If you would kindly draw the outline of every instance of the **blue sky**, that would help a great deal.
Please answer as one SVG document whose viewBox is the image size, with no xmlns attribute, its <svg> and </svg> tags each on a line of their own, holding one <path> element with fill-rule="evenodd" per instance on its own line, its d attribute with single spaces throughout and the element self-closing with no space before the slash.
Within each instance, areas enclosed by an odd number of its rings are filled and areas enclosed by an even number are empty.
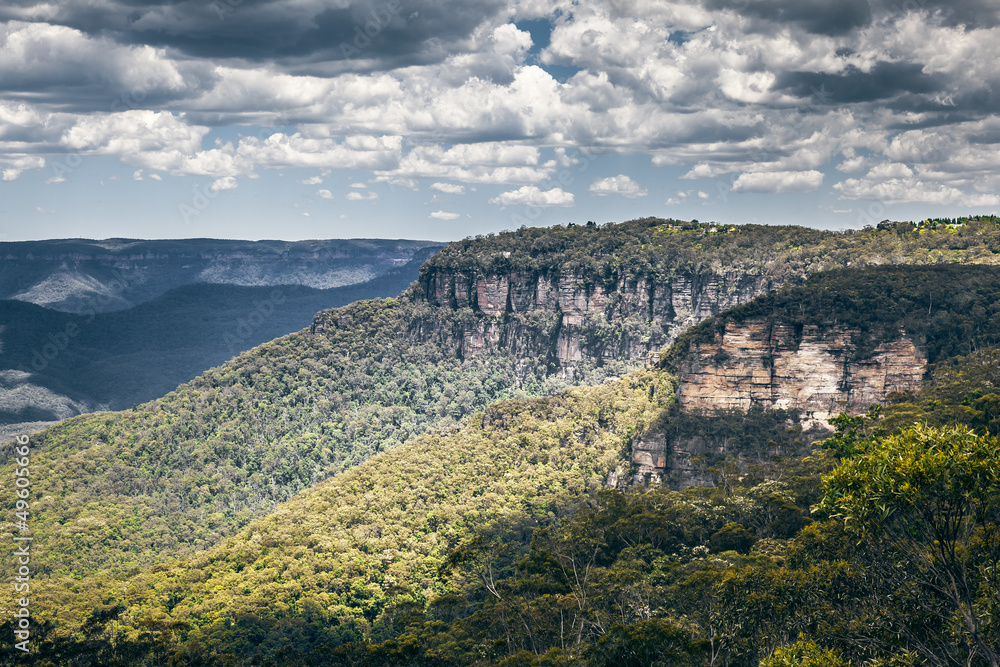
<svg viewBox="0 0 1000 667">
<path fill-rule="evenodd" d="M 880 221 L 990 213 L 1000 209 L 999 88 L 1000 8 L 985 0 L 883 2 L 879 0 L 600 0 L 580 6 L 571 2 L 422 0 L 108 0 L 52 4 L 15 0 L 0 7 L 0 240 L 85 237 L 298 239 L 344 237 L 453 239 L 528 225 L 616 221 L 645 216 L 848 228 Z"/>
</svg>

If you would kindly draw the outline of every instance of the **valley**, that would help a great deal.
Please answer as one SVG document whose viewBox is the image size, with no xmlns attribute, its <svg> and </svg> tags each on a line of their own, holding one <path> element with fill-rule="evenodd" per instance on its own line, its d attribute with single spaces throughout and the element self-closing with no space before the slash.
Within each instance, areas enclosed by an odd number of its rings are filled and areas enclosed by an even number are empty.
<svg viewBox="0 0 1000 667">
<path fill-rule="evenodd" d="M 618 224 L 527 229 L 453 243 L 423 264 L 414 284 L 396 299 L 362 301 L 316 314 L 309 327 L 250 350 L 154 401 L 121 412 L 78 416 L 32 436 L 38 595 L 50 654 L 126 665 L 170 655 L 180 662 L 314 664 L 336 654 L 337 664 L 621 664 L 623 653 L 645 646 L 646 658 L 702 665 L 719 650 L 731 665 L 755 665 L 778 647 L 863 614 L 906 625 L 914 620 L 888 614 L 876 601 L 900 581 L 862 582 L 871 555 L 845 536 L 823 478 L 849 457 L 862 455 L 922 419 L 932 428 L 968 427 L 975 439 L 995 432 L 991 386 L 1000 336 L 1000 230 L 993 220 L 972 220 L 959 229 L 928 229 L 900 224 L 840 234 L 790 227 L 724 226 L 645 219 Z M 845 628 L 837 655 L 909 650 L 887 624 L 876 638 Z M 747 612 L 743 592 L 754 585 L 784 597 Z M 853 592 L 829 599 L 841 584 Z"/>
</svg>

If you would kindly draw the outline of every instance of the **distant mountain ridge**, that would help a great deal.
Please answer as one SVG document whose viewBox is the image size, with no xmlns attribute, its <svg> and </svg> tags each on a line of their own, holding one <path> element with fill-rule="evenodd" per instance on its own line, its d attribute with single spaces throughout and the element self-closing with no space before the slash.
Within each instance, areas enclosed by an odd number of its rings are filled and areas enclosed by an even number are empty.
<svg viewBox="0 0 1000 667">
<path fill-rule="evenodd" d="M 283 285 L 298 285 L 319 289 L 330 289 L 369 281 L 413 260 L 415 254 L 424 248 L 443 248 L 443 243 L 415 240 L 345 239 L 297 241 L 254 241 L 207 239 L 145 240 L 117 239 L 100 240 L 72 239 L 0 243 L 0 299 L 17 299 L 68 313 L 107 312 L 129 308 L 186 284 L 203 283 L 261 287 Z"/>
<path fill-rule="evenodd" d="M 0 426 L 28 422 L 51 422 L 94 410 L 117 410 L 158 398 L 202 372 L 250 348 L 308 325 L 315 312 L 359 300 L 394 296 L 412 284 L 422 263 L 440 247 L 423 241 L 324 241 L 295 243 L 204 240 L 160 242 L 48 242 L 4 244 L 0 284 L 8 286 L 32 282 L 19 272 L 37 276 L 39 268 L 59 262 L 60 269 L 28 290 L 36 295 L 46 294 L 67 311 L 38 305 L 25 298 L 0 300 Z M 71 263 L 85 278 L 71 284 L 58 278 Z M 335 282 L 335 275 L 348 283 L 323 289 L 309 286 Z M 149 299 L 122 309 L 112 307 L 151 295 Z M 110 255 L 84 254 L 85 249 L 109 249 Z M 202 282 L 184 282 L 194 275 Z M 35 255 L 40 247 L 49 255 Z M 259 259 L 247 253 L 261 251 Z M 163 293 L 154 291 L 174 284 Z"/>
</svg>

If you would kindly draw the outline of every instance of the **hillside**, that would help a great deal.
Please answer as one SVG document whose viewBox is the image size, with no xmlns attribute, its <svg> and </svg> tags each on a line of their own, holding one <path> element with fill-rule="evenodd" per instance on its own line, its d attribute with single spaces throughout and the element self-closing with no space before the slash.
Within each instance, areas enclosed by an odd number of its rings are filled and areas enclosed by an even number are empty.
<svg viewBox="0 0 1000 667">
<path fill-rule="evenodd" d="M 675 379 L 663 369 L 643 370 L 597 387 L 572 389 L 551 398 L 500 401 L 454 428 L 430 432 L 301 493 L 231 539 L 187 560 L 155 567 L 112 584 L 99 577 L 52 576 L 39 582 L 41 595 L 54 601 L 44 617 L 58 627 L 73 626 L 89 614 L 88 651 L 98 646 L 107 662 L 153 656 L 165 646 L 189 660 L 270 659 L 280 664 L 308 664 L 335 656 L 342 664 L 551 664 L 616 664 L 635 649 L 706 665 L 711 655 L 725 655 L 730 665 L 756 665 L 759 658 L 807 633 L 836 653 L 860 661 L 913 647 L 899 628 L 919 621 L 933 641 L 948 641 L 949 627 L 884 603 L 894 593 L 907 599 L 920 593 L 872 564 L 880 555 L 845 535 L 842 525 L 809 511 L 825 494 L 822 479 L 838 465 L 834 453 L 877 451 L 883 439 L 902 447 L 908 440 L 891 440 L 918 409 L 926 420 L 988 429 L 997 378 L 997 347 L 934 363 L 928 386 L 868 417 L 838 420 L 844 430 L 827 443 L 828 452 L 813 452 L 799 441 L 800 455 L 760 456 L 753 443 L 768 420 L 760 415 L 742 425 L 746 447 L 735 441 L 713 470 L 713 487 L 620 493 L 604 490 L 613 478 L 626 479 L 631 445 L 665 428 L 689 438 L 699 422 L 676 425 Z M 860 309 L 880 301 L 886 270 L 868 270 L 851 276 Z M 820 277 L 781 295 L 790 302 L 821 304 L 805 300 L 827 276 Z M 898 270 L 915 285 L 928 268 Z M 958 295 L 953 312 L 942 302 L 942 311 L 961 317 L 966 301 Z M 85 650 L 82 644 L 55 642 L 52 651 Z M 996 440 L 975 445 L 996 457 Z M 789 446 L 799 436 L 774 433 Z M 744 454 L 757 462 L 750 466 L 736 459 Z M 102 592 L 121 587 L 121 599 Z M 989 587 L 988 572 L 974 585 Z M 976 275 L 978 268 L 951 273 Z"/>
<path fill-rule="evenodd" d="M 77 314 L 60 312 L 16 300 L 0 301 L 0 351 L 0 378 L 0 424 L 34 421 L 53 421 L 96 410 L 119 410 L 160 397 L 199 374 L 259 344 L 308 326 L 317 310 L 344 305 L 356 300 L 394 296 L 406 289 L 415 278 L 419 267 L 435 249 L 429 248 L 414 253 L 413 260 L 366 282 L 323 290 L 297 285 L 257 287 L 201 283 L 180 286 L 137 306 L 108 313 Z"/>
<path fill-rule="evenodd" d="M 160 240 L 112 239 L 103 240 L 69 239 L 0 243 L 0 300 L 14 299 L 69 313 L 89 314 L 123 310 L 151 300 L 174 289 L 196 283 L 221 284 L 249 287 L 302 286 L 326 290 L 370 281 L 414 259 L 414 254 L 425 248 L 440 248 L 442 244 L 428 241 L 366 239 L 340 239 L 293 242 L 202 239 Z"/>
<path fill-rule="evenodd" d="M 450 249 L 427 262 L 418 285 L 398 299 L 363 302 L 317 315 L 311 328 L 273 341 L 203 375 L 160 400 L 121 412 L 76 417 L 33 437 L 34 488 L 39 498 L 32 524 L 37 536 L 39 582 L 66 576 L 96 585 L 94 575 L 115 577 L 217 545 L 252 520 L 313 485 L 432 429 L 447 427 L 502 397 L 550 393 L 573 383 L 611 381 L 667 344 L 685 325 L 777 285 L 797 281 L 821 266 L 886 262 L 995 261 L 998 232 L 995 222 L 971 223 L 957 229 L 883 228 L 841 235 L 794 228 L 687 226 L 672 221 L 640 220 L 619 225 L 523 230 L 456 245 L 468 256 Z M 430 296 L 449 271 L 477 290 L 439 304 Z M 495 301 L 486 286 L 507 284 L 503 308 L 483 308 Z M 744 272 L 755 288 L 733 292 L 723 289 Z M 521 262 L 505 267 L 506 284 L 498 280 L 493 262 Z M 593 264 L 594 277 L 578 276 L 582 258 Z M 554 286 L 555 299 L 538 297 L 544 284 Z M 728 274 L 716 274 L 718 257 L 725 259 Z M 705 289 L 674 289 L 677 280 Z M 522 301 L 511 286 L 526 286 Z M 743 253 L 743 267 L 728 263 Z M 554 253 L 559 262 L 547 263 L 546 252 Z M 617 285 L 629 288 L 622 293 L 608 291 Z M 560 352 L 578 349 L 579 359 Z"/>
</svg>

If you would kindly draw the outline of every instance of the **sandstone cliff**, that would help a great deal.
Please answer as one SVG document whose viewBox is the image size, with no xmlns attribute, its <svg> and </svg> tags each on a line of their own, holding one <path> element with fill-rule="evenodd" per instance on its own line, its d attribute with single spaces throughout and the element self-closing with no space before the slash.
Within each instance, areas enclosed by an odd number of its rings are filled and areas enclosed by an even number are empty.
<svg viewBox="0 0 1000 667">
<path fill-rule="evenodd" d="M 730 307 L 747 302 L 777 286 L 770 276 L 738 273 L 690 273 L 659 280 L 641 276 L 633 278 L 617 277 L 605 280 L 571 269 L 546 275 L 516 270 L 495 274 L 469 273 L 433 266 L 422 273 L 415 299 L 430 306 L 454 310 L 469 309 L 475 316 L 464 320 L 459 354 L 466 358 L 501 344 L 549 355 L 563 376 L 571 374 L 580 363 L 592 359 L 598 364 L 612 360 L 636 364 L 651 360 L 687 328 Z M 526 341 L 525 316 L 551 315 L 549 340 L 538 340 L 537 331 Z"/>
<path fill-rule="evenodd" d="M 737 409 L 745 411 L 757 403 L 769 408 L 801 410 L 806 420 L 824 421 L 842 412 L 856 414 L 885 399 L 892 392 L 916 391 L 927 369 L 926 357 L 905 333 L 901 332 L 898 340 L 880 342 L 870 357 L 859 358 L 857 340 L 861 332 L 841 326 L 820 327 L 808 324 L 799 328 L 776 322 L 754 320 L 741 323 L 727 322 L 724 333 L 713 342 L 693 344 L 680 371 L 679 404 L 683 411 L 703 413 L 720 409 Z"/>
<path fill-rule="evenodd" d="M 685 413 L 707 416 L 733 411 L 745 413 L 753 407 L 799 414 L 799 420 L 789 419 L 788 427 L 801 427 L 816 437 L 829 430 L 826 420 L 840 413 L 859 414 L 873 404 L 884 402 L 892 393 L 918 390 L 927 371 L 927 357 L 914 337 L 901 330 L 895 339 L 878 341 L 872 350 L 860 330 L 840 325 L 794 325 L 771 319 L 760 318 L 726 322 L 710 341 L 694 341 L 680 353 L 678 397 L 679 409 Z M 670 437 L 663 433 L 650 433 L 633 443 L 632 460 L 635 467 L 635 482 L 682 486 L 709 482 L 704 471 L 691 463 L 697 456 L 741 454 L 736 442 L 728 452 L 729 441 L 693 433 Z"/>
</svg>

